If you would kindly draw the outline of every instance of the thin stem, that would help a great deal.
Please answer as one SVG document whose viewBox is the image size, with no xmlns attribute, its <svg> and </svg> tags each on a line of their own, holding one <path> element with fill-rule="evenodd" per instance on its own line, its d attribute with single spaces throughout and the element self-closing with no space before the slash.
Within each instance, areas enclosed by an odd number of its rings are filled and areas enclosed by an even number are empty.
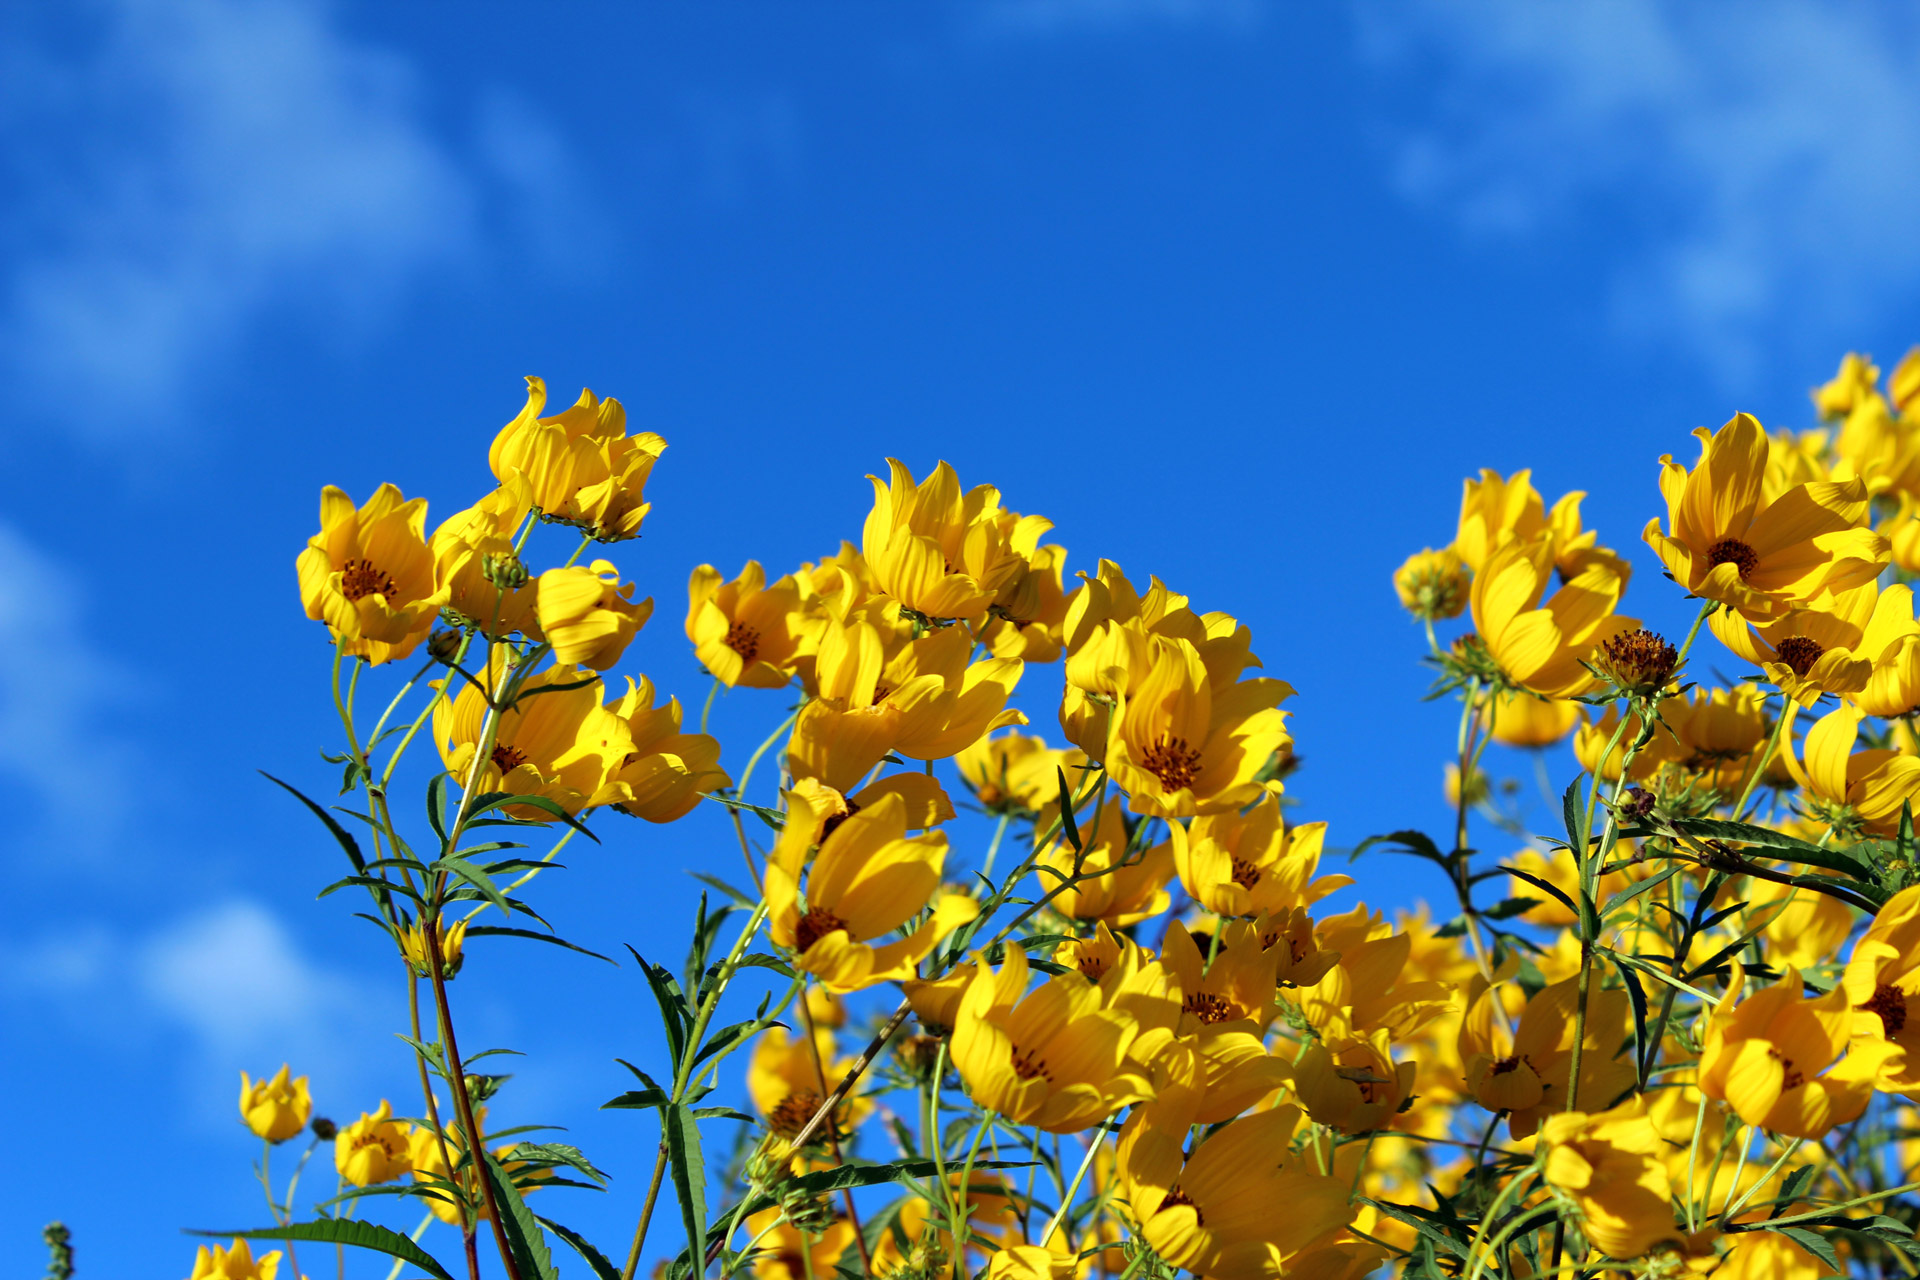
<svg viewBox="0 0 1920 1280">
<path fill-rule="evenodd" d="M 800 1000 L 801 1012 L 820 1093 L 824 1097 L 829 1090 L 824 1063 L 821 1057 L 815 1023 L 803 990 Z M 865 1275 L 872 1274 L 872 1258 L 866 1243 L 851 1188 L 843 1188 L 843 1198 L 847 1217 L 853 1228 Z M 825 1125 L 830 1151 L 836 1167 L 844 1165 L 837 1122 Z"/>
<path fill-rule="evenodd" d="M 1061 1197 L 1060 1206 L 1047 1225 L 1038 1242 L 1041 1247 L 1047 1246 L 1069 1212 L 1072 1202 L 1078 1191 L 1106 1137 L 1111 1133 L 1118 1115 L 1108 1117 L 1092 1136 L 1086 1153 L 1072 1181 Z"/>
<path fill-rule="evenodd" d="M 651 1217 L 662 1186 L 668 1158 L 668 1148 L 664 1138 L 664 1122 L 663 1118 L 663 1139 L 659 1145 L 641 1216 L 638 1223 L 623 1272 L 623 1280 L 632 1280 L 636 1273 Z"/>
</svg>

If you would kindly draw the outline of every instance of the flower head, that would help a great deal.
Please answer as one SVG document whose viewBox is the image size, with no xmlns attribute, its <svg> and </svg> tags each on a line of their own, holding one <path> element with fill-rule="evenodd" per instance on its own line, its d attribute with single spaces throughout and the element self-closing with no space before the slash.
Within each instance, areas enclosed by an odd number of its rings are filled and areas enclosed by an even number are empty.
<svg viewBox="0 0 1920 1280">
<path fill-rule="evenodd" d="M 357 1121 L 340 1129 L 335 1138 L 335 1161 L 338 1172 L 348 1182 L 361 1187 L 392 1181 L 400 1177 L 412 1168 L 409 1128 L 404 1122 L 393 1119 L 390 1104 L 384 1098 L 375 1112 L 362 1114 Z"/>
<path fill-rule="evenodd" d="M 218 1245 L 202 1246 L 197 1250 L 195 1265 L 188 1280 L 274 1280 L 282 1254 L 276 1250 L 254 1259 L 247 1240 L 236 1238 L 229 1249 Z"/>
<path fill-rule="evenodd" d="M 426 499 L 405 500 L 396 486 L 384 484 L 358 509 L 344 492 L 330 485 L 323 488 L 320 511 L 321 531 L 311 538 L 296 564 L 306 616 L 326 623 L 341 651 L 376 664 L 407 657 L 428 633 L 447 596 L 447 588 L 436 585 L 434 560 L 424 539 Z"/>
<path fill-rule="evenodd" d="M 552 646 L 557 663 L 581 665 L 604 672 L 616 664 L 634 635 L 650 617 L 653 606 L 651 598 L 632 602 L 633 584 L 619 585 L 619 571 L 608 561 L 599 558 L 587 567 L 576 566 L 550 570 L 540 576 L 537 589 L 537 613 L 543 633 Z"/>
<path fill-rule="evenodd" d="M 546 385 L 538 377 L 527 377 L 528 395 L 523 410 L 496 435 L 488 457 L 495 477 L 504 482 L 516 472 L 525 477 L 534 503 L 546 517 L 576 526 L 604 542 L 636 537 L 650 506 L 644 499 L 644 485 L 667 442 L 651 432 L 627 436 L 624 408 L 614 398 L 600 399 L 585 389 L 575 404 L 554 417 L 539 416 L 546 401 Z"/>
<path fill-rule="evenodd" d="M 1777 983 L 1740 1000 L 1744 974 L 1737 966 L 1726 995 L 1710 1016 L 1700 1061 L 1700 1089 L 1707 1097 L 1726 1101 L 1744 1121 L 1790 1137 L 1815 1138 L 1860 1116 L 1871 1096 L 1875 1078 L 1885 1058 L 1902 1050 L 1894 1042 L 1859 1042 L 1852 1053 L 1847 1052 L 1854 1017 L 1844 985 L 1812 1000 L 1804 996 L 1800 973 L 1789 966 Z"/>
<path fill-rule="evenodd" d="M 290 1067 L 284 1064 L 273 1077 L 253 1082 L 243 1070 L 239 1106 L 243 1121 L 255 1135 L 274 1143 L 282 1142 L 304 1129 L 312 1110 L 307 1077 L 290 1078 Z"/>
</svg>

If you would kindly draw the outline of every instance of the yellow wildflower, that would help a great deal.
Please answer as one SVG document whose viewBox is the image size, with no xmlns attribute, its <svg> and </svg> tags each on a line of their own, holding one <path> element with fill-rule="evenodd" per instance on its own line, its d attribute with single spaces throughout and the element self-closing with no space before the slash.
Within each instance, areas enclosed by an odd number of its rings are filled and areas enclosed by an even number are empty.
<svg viewBox="0 0 1920 1280">
<path fill-rule="evenodd" d="M 1566 697 L 1592 690 L 1597 682 L 1583 664 L 1597 646 L 1613 636 L 1638 628 L 1637 620 L 1612 614 L 1625 587 L 1625 580 L 1612 566 L 1594 561 L 1541 604 L 1553 572 L 1551 539 L 1543 536 L 1529 541 L 1507 541 L 1495 548 L 1475 580 L 1471 596 L 1472 617 L 1479 640 L 1508 682 L 1544 697 Z"/>
<path fill-rule="evenodd" d="M 651 432 L 628 436 L 624 409 L 616 399 L 601 400 L 585 389 L 575 404 L 554 417 L 539 417 L 546 400 L 546 385 L 538 377 L 527 377 L 528 397 L 522 411 L 497 434 L 488 454 L 494 477 L 504 482 L 516 471 L 526 478 L 534 504 L 548 517 L 576 526 L 602 542 L 636 537 L 651 505 L 644 501 L 644 485 L 667 442 Z"/>
<path fill-rule="evenodd" d="M 283 1142 L 304 1129 L 312 1110 L 307 1077 L 290 1078 L 290 1066 L 284 1064 L 273 1077 L 253 1082 L 243 1070 L 239 1106 L 243 1121 L 255 1135 L 273 1143 Z"/>
<path fill-rule="evenodd" d="M 1336 875 L 1314 878 L 1327 826 L 1324 822 L 1287 825 L 1278 798 L 1268 794 L 1247 810 L 1198 816 L 1189 825 L 1171 824 L 1172 854 L 1184 887 L 1203 908 L 1223 917 L 1249 917 L 1311 904 L 1353 882 L 1350 876 Z"/>
<path fill-rule="evenodd" d="M 389 1102 L 383 1099 L 374 1113 L 362 1113 L 360 1119 L 339 1129 L 335 1138 L 335 1161 L 338 1172 L 349 1183 L 362 1187 L 392 1181 L 407 1173 L 412 1166 L 408 1125 L 393 1119 Z"/>
<path fill-rule="evenodd" d="M 309 619 L 324 620 L 343 654 L 363 656 L 374 665 L 407 657 L 430 630 L 446 597 L 446 589 L 435 585 L 433 558 L 423 538 L 427 506 L 425 498 L 404 499 L 396 487 L 385 483 L 358 509 L 344 492 L 332 486 L 323 487 L 320 513 L 321 529 L 298 556 L 297 568 L 303 605 Z"/>
<path fill-rule="evenodd" d="M 1638 1098 L 1602 1113 L 1565 1112 L 1549 1117 L 1540 1130 L 1540 1141 L 1549 1147 L 1545 1171 L 1547 1184 L 1572 1199 L 1579 1211 L 1582 1232 L 1600 1253 L 1619 1259 L 1639 1258 L 1659 1242 L 1677 1236 L 1668 1176 L 1660 1159 L 1666 1148 L 1646 1112 L 1644 1098 Z"/>
<path fill-rule="evenodd" d="M 731 687 L 782 688 L 790 682 L 809 625 L 799 590 L 790 576 L 767 586 L 763 567 L 756 561 L 748 561 L 736 580 L 722 583 L 719 571 L 707 564 L 694 569 L 689 582 L 689 609 L 685 630 L 706 670 Z"/>
<path fill-rule="evenodd" d="M 254 1259 L 247 1240 L 236 1238 L 230 1248 L 215 1245 L 199 1247 L 190 1280 L 274 1280 L 282 1254 L 276 1250 Z"/>
<path fill-rule="evenodd" d="M 1799 971 L 1788 966 L 1778 982 L 1740 1001 L 1744 975 L 1737 964 L 1727 992 L 1709 1017 L 1700 1063 L 1699 1086 L 1707 1097 L 1726 1101 L 1744 1121 L 1787 1136 L 1815 1139 L 1861 1115 L 1871 1097 L 1874 1081 L 1886 1057 L 1905 1051 L 1893 1042 L 1856 1041 L 1853 1052 L 1847 1052 L 1853 1017 L 1844 986 L 1815 999 L 1805 998 Z"/>
<path fill-rule="evenodd" d="M 653 599 L 632 602 L 633 584 L 619 585 L 619 571 L 608 561 L 598 558 L 588 567 L 575 566 L 550 570 L 540 576 L 537 591 L 537 612 L 543 633 L 552 646 L 557 663 L 586 666 L 602 673 L 616 664 L 630 641 L 652 614 Z"/>
</svg>

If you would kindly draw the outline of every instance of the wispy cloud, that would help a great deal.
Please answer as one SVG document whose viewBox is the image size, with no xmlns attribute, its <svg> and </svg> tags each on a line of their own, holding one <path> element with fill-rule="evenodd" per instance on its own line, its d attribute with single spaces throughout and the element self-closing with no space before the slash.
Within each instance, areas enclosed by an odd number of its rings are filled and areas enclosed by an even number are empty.
<svg viewBox="0 0 1920 1280">
<path fill-rule="evenodd" d="M 128 676 L 99 652 L 88 632 L 84 606 L 92 585 L 42 553 L 11 527 L 0 523 L 0 777 L 9 781 L 17 796 L 31 795 L 38 803 L 14 806 L 18 829 L 38 834 L 57 823 L 69 849 L 94 844 L 111 828 L 132 767 L 132 747 L 115 731 L 110 713 L 116 701 L 125 704 Z"/>
<path fill-rule="evenodd" d="M 19 379 L 44 402 L 85 397 L 90 410 L 67 420 L 76 429 L 119 440 L 177 421 L 190 384 L 236 351 L 253 325 L 288 313 L 325 321 L 329 331 L 368 332 L 398 295 L 437 272 L 465 269 L 486 241 L 489 203 L 524 201 L 538 184 L 564 181 L 568 156 L 530 107 L 492 107 L 480 121 L 474 155 L 441 137 L 429 122 L 417 77 L 403 57 L 345 33 L 325 0 L 104 0 L 86 11 L 84 40 L 18 37 L 0 98 L 0 150 L 15 200 L 1 330 Z"/>
<path fill-rule="evenodd" d="M 1365 52 L 1414 86 L 1419 107 L 1395 134 L 1397 180 L 1409 197 L 1454 216 L 1472 234 L 1527 237 L 1587 221 L 1613 244 L 1614 315 L 1624 331 L 1687 345 L 1733 384 L 1749 381 L 1769 355 L 1804 358 L 1858 334 L 1889 304 L 1911 299 L 1920 283 L 1920 238 L 1912 234 L 1912 156 L 1920 152 L 1920 30 L 1885 7 L 1800 0 L 1761 0 L 1732 11 L 1662 0 L 1492 0 L 1471 6 L 1426 0 L 1413 4 L 1363 4 L 1359 9 Z"/>
</svg>

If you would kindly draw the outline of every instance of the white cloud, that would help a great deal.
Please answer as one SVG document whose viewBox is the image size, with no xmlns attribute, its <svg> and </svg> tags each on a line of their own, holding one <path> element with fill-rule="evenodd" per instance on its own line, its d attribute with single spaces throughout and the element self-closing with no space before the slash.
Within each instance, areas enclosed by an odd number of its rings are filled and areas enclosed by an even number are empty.
<svg viewBox="0 0 1920 1280">
<path fill-rule="evenodd" d="M 511 126 L 481 124 L 486 155 L 470 161 L 436 136 L 407 61 L 341 31 L 325 0 L 99 0 L 87 53 L 63 60 L 57 48 L 11 50 L 0 105 L 13 197 L 28 202 L 17 215 L 2 337 L 37 398 L 88 404 L 66 424 L 105 440 L 133 436 L 191 415 L 191 383 L 237 351 L 251 328 L 286 311 L 303 315 L 327 333 L 366 334 L 393 302 L 426 276 L 466 268 L 484 245 L 488 199 L 524 200 L 528 182 L 562 181 L 565 153 L 525 108 Z M 504 165 L 510 179 L 503 190 L 487 185 Z"/>
<path fill-rule="evenodd" d="M 356 1005 L 352 984 L 307 960 L 282 922 L 259 903 L 235 900 L 180 921 L 139 948 L 139 982 L 150 1001 L 162 1013 L 189 1028 L 212 1054 L 227 1056 L 255 1049 L 285 1054 L 298 1048 L 311 1052 L 324 1041 L 334 1039 L 342 1019 L 351 1017 Z"/>
<path fill-rule="evenodd" d="M 69 848 L 96 842 L 113 823 L 131 766 L 131 748 L 112 730 L 109 715 L 117 690 L 124 701 L 127 677 L 98 652 L 87 632 L 84 605 L 87 584 L 45 556 L 8 525 L 0 524 L 0 775 L 28 785 L 51 810 Z M 15 806 L 18 813 L 32 813 L 31 807 Z"/>
<path fill-rule="evenodd" d="M 1873 5 L 1767 0 L 1733 9 L 1663 0 L 1495 0 L 1473 5 L 1423 2 L 1360 7 L 1364 50 L 1432 93 L 1418 122 L 1400 131 L 1395 160 L 1399 184 L 1412 198 L 1448 212 L 1475 234 L 1521 237 L 1583 218 L 1610 228 L 1610 239 L 1628 246 L 1613 264 L 1616 317 L 1623 328 L 1654 339 L 1683 341 L 1733 383 L 1747 380 L 1769 354 L 1805 357 L 1859 333 L 1886 305 L 1911 298 L 1920 282 L 1920 238 L 1911 231 L 1912 157 L 1920 152 L 1920 29 Z"/>
</svg>

